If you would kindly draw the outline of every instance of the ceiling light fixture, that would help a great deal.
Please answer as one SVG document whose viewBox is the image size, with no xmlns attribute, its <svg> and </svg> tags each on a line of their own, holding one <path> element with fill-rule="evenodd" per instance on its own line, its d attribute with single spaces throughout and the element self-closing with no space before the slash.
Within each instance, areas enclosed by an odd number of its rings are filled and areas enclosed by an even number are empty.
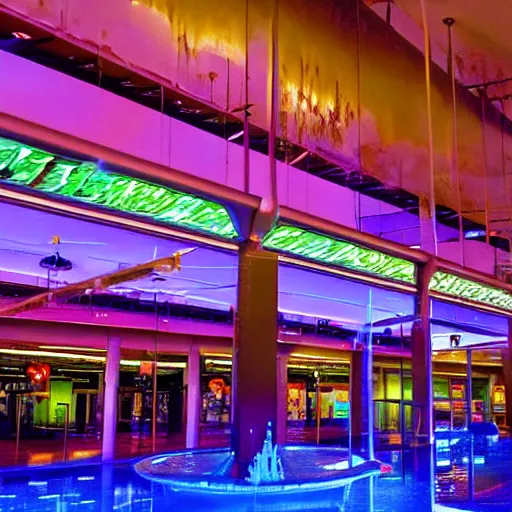
<svg viewBox="0 0 512 512">
<path fill-rule="evenodd" d="M 29 35 L 25 33 L 21 32 L 13 32 L 12 35 L 16 38 L 18 39 L 29 40 L 33 38 Z"/>
<path fill-rule="evenodd" d="M 57 271 L 70 271 L 73 267 L 72 262 L 69 260 L 60 256 L 59 252 L 56 252 L 50 256 L 45 257 L 41 259 L 39 263 L 40 267 L 50 270 Z"/>
<path fill-rule="evenodd" d="M 242 136 L 244 134 L 244 130 L 242 130 L 238 132 L 229 137 L 227 140 L 230 142 L 235 140 Z"/>
</svg>

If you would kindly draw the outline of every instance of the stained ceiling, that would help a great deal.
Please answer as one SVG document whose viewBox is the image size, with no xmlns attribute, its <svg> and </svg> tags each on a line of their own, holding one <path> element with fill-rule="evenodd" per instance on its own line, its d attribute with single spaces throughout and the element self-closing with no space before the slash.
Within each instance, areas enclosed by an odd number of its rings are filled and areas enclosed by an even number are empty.
<svg viewBox="0 0 512 512">
<path fill-rule="evenodd" d="M 443 21 L 451 17 L 455 22 L 452 28 L 452 43 L 455 60 L 455 70 L 457 78 L 463 86 L 468 86 L 498 82 L 485 88 L 485 92 L 494 105 L 512 119 L 512 32 L 509 27 L 512 16 L 512 2 L 508 0 L 425 0 L 434 59 L 437 53 L 436 63 L 446 69 L 446 56 L 448 52 L 448 27 Z M 367 0 L 374 10 L 390 21 L 392 25 L 414 44 L 423 43 L 415 36 L 413 27 L 407 27 L 407 19 L 418 27 L 423 27 L 421 0 Z M 397 10 L 406 15 L 404 18 Z M 443 63 L 441 55 L 445 57 Z"/>
</svg>

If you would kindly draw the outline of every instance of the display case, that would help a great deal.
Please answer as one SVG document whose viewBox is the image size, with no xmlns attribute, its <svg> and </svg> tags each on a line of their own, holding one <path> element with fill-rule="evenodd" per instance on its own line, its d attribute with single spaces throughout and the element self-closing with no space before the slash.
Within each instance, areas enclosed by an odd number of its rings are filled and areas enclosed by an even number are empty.
<svg viewBox="0 0 512 512">
<path fill-rule="evenodd" d="M 493 385 L 492 400 L 492 414 L 494 422 L 500 427 L 504 427 L 506 424 L 506 409 L 505 386 L 503 385 Z"/>
</svg>

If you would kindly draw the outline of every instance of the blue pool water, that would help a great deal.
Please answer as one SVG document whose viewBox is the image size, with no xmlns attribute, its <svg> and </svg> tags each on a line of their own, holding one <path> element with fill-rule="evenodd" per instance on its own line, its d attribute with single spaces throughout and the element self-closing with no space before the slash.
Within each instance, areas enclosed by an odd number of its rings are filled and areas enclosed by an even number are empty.
<svg viewBox="0 0 512 512">
<path fill-rule="evenodd" d="M 378 453 L 379 458 L 390 466 L 389 474 L 354 482 L 348 491 L 329 491 L 313 498 L 306 496 L 277 503 L 260 502 L 256 497 L 250 504 L 238 502 L 231 497 L 224 499 L 190 496 L 172 491 L 169 487 L 148 481 L 138 476 L 129 462 L 110 465 L 91 464 L 76 466 L 26 469 L 0 473 L 0 512 L 15 511 L 59 512 L 108 512 L 205 511 L 212 512 L 223 511 L 244 512 L 265 510 L 284 511 L 408 512 L 464 510 L 482 512 L 512 512 L 512 450 L 510 445 L 501 443 L 495 447 L 475 448 L 474 483 L 474 499 L 468 504 L 468 463 L 463 442 L 448 443 L 450 455 L 439 453 L 435 462 L 436 482 L 431 482 L 429 468 L 430 454 L 424 451 L 390 452 Z M 432 505 L 435 494 L 440 503 Z"/>
</svg>

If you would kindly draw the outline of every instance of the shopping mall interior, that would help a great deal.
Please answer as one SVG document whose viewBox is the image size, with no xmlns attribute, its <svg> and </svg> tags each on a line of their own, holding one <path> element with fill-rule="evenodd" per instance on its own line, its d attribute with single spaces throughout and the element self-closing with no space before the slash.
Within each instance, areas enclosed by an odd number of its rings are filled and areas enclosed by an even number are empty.
<svg viewBox="0 0 512 512">
<path fill-rule="evenodd" d="M 220 1 L 215 9 L 204 0 L 92 0 L 87 11 L 78 0 L 55 1 L 6 0 L 0 4 L 0 69 L 6 78 L 0 82 L 0 510 L 150 511 L 166 507 L 178 510 L 403 512 L 512 510 L 512 473 L 501 469 L 512 461 L 512 170 L 512 134 L 506 61 L 500 64 L 508 31 L 488 18 L 500 37 L 475 39 L 481 8 L 464 9 L 454 0 L 441 7 L 435 1 L 303 0 Z"/>
<path fill-rule="evenodd" d="M 69 437 L 67 458 L 91 458 L 101 454 L 103 385 L 109 340 L 114 334 L 121 340 L 117 400 L 116 457 L 125 458 L 151 452 L 186 447 L 190 426 L 186 407 L 198 407 L 197 434 L 189 433 L 188 440 L 197 438 L 199 447 L 230 446 L 233 323 L 237 292 L 238 257 L 236 251 L 198 244 L 194 239 L 159 237 L 13 204 L 1 204 L 1 215 L 10 221 L 2 231 L 1 271 L 3 308 L 15 306 L 39 294 L 131 267 L 164 255 L 195 249 L 183 255 L 179 271 L 171 273 L 152 271 L 149 275 L 96 290 L 86 289 L 2 320 L 1 379 L 3 463 L 62 460 L 64 430 Z M 414 406 L 411 343 L 415 306 L 415 294 L 285 263 L 278 264 L 278 352 L 286 362 L 286 408 L 287 440 L 294 443 L 347 443 L 350 403 L 358 399 L 351 396 L 353 358 L 360 350 L 360 335 L 365 325 L 372 325 L 374 430 L 379 446 L 402 445 L 401 435 L 413 438 L 420 419 Z M 465 429 L 468 424 L 468 398 L 472 404 L 471 421 L 492 421 L 505 428 L 506 418 L 502 353 L 508 342 L 507 317 L 436 299 L 432 301 L 431 327 L 434 422 L 436 430 Z M 56 255 L 68 264 L 66 268 L 44 268 L 44 259 Z M 471 393 L 468 392 L 468 359 L 471 370 Z M 152 423 L 156 421 L 156 440 L 152 439 Z M 157 399 L 152 401 L 156 385 Z"/>
</svg>

